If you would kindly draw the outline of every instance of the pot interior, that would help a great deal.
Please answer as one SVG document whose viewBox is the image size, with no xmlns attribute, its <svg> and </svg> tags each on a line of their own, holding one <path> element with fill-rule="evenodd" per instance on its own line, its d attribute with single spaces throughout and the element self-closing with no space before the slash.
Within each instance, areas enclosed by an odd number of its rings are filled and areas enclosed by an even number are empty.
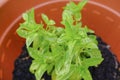
<svg viewBox="0 0 120 80">
<path fill-rule="evenodd" d="M 111 49 L 115 55 L 116 55 L 120 62 L 120 50 L 119 52 L 120 44 L 119 45 L 120 37 L 120 22 L 119 24 L 120 18 L 120 14 L 117 13 L 113 10 L 105 6 L 98 3 L 96 3 L 92 1 L 90 1 L 85 7 L 82 12 L 83 14 L 82 20 L 84 25 L 88 25 L 88 27 L 96 31 L 94 32 L 101 37 L 102 37 L 102 39 L 110 45 Z M 14 68 L 13 66 L 14 62 L 14 61 L 19 55 L 21 51 L 21 49 L 25 42 L 25 40 L 20 38 L 16 33 L 16 29 L 19 27 L 19 23 L 23 22 L 23 21 L 21 17 L 22 16 L 18 16 L 9 26 L 5 26 L 6 28 L 6 30 L 3 29 L 4 33 L 1 38 L 0 43 L 0 61 L 1 65 L 0 74 L 0 80 L 12 80 L 12 72 Z M 63 7 L 66 3 L 66 1 L 51 1 L 38 5 L 34 6 L 35 10 L 36 20 L 38 24 L 40 21 L 41 13 L 44 13 L 48 15 L 51 19 L 55 20 L 57 24 L 55 25 L 59 26 L 63 26 L 58 22 L 61 20 L 61 15 Z M 26 5 L 22 7 L 25 8 L 28 6 Z M 7 24 L 5 21 L 4 24 Z"/>
</svg>

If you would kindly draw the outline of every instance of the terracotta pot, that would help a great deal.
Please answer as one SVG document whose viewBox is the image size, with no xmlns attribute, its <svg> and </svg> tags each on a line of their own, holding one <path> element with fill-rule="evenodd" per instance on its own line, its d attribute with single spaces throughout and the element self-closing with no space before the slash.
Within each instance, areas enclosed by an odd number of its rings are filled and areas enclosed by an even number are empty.
<svg viewBox="0 0 120 80">
<path fill-rule="evenodd" d="M 33 7 L 36 9 L 36 16 L 38 20 L 40 18 L 40 14 L 43 13 L 47 14 L 51 18 L 57 21 L 57 22 L 60 21 L 61 11 L 62 13 L 62 8 L 66 3 L 67 0 L 1 0 L 0 3 L 0 80 L 12 80 L 12 74 L 14 61 L 18 56 L 24 43 L 24 40 L 22 39 L 17 35 L 16 34 L 16 30 L 19 25 L 19 23 L 23 21 L 21 18 L 21 14 L 27 10 Z M 91 28 L 97 32 L 95 33 L 102 37 L 102 39 L 110 45 L 112 50 L 119 60 L 120 61 L 120 20 L 120 4 L 119 6 L 120 0 L 90 0 L 83 10 L 83 24 L 85 24 L 89 26 Z M 36 21 L 39 22 L 39 20 Z M 56 24 L 59 25 L 59 24 L 60 23 Z"/>
</svg>

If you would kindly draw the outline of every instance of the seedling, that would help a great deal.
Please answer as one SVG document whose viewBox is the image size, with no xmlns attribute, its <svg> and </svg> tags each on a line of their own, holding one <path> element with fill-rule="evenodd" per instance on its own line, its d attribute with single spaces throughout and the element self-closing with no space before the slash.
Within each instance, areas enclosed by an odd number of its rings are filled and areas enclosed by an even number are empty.
<svg viewBox="0 0 120 80">
<path fill-rule="evenodd" d="M 25 22 L 20 24 L 20 26 L 17 30 L 18 35 L 26 39 L 26 44 L 29 54 L 33 59 L 32 63 L 30 67 L 30 72 L 34 74 L 35 74 L 36 80 L 40 80 L 45 72 L 52 77 L 52 80 L 92 80 L 91 74 L 90 73 L 88 69 L 91 66 L 97 66 L 102 62 L 103 58 L 102 58 L 100 50 L 98 49 L 96 37 L 95 35 L 88 35 L 88 33 L 94 33 L 94 31 L 90 29 L 86 26 L 83 26 L 81 20 L 82 16 L 81 15 L 81 11 L 86 3 L 87 3 L 87 0 L 83 0 L 83 1 L 76 4 L 73 2 L 72 1 L 67 4 L 64 8 L 62 15 L 62 19 L 61 23 L 64 27 L 65 28 L 58 27 L 54 25 L 56 24 L 54 20 L 48 18 L 48 16 L 44 14 L 41 15 L 42 19 L 42 22 L 40 23 L 36 23 L 34 16 L 34 9 L 31 10 L 23 14 L 23 18 L 25 21 Z M 45 25 L 43 23 L 44 21 Z"/>
</svg>

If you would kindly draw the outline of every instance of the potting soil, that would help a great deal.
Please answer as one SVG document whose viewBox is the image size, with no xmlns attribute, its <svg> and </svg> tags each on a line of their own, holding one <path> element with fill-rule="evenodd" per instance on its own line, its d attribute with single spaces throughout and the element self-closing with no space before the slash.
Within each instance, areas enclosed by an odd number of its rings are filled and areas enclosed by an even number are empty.
<svg viewBox="0 0 120 80">
<path fill-rule="evenodd" d="M 91 74 L 93 78 L 93 80 L 120 80 L 120 64 L 117 60 L 115 55 L 111 52 L 110 48 L 109 44 L 108 46 L 105 42 L 104 43 L 100 37 L 97 37 L 98 42 L 98 46 L 101 51 L 102 55 L 104 59 L 102 63 L 99 65 L 97 66 L 99 67 L 90 67 L 89 69 Z M 29 68 L 32 62 L 32 58 L 30 57 L 26 48 L 26 47 L 25 45 L 22 49 L 22 51 L 19 57 L 15 60 L 14 67 L 13 76 L 13 80 L 35 80 L 35 76 L 31 73 L 30 74 Z M 47 80 L 51 80 L 51 77 L 47 75 L 47 74 L 46 72 L 43 76 L 44 79 Z"/>
</svg>

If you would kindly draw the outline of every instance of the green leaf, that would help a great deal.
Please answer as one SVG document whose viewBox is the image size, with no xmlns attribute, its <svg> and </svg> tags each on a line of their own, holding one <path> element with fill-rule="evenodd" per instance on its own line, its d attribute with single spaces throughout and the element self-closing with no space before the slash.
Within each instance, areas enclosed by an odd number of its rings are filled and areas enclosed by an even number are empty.
<svg viewBox="0 0 120 80">
<path fill-rule="evenodd" d="M 40 66 L 39 61 L 35 60 L 33 60 L 29 70 L 30 70 L 30 72 L 34 74 L 39 67 Z"/>
<path fill-rule="evenodd" d="M 102 62 L 104 60 L 102 58 L 98 57 L 99 58 L 95 57 L 97 58 L 92 58 L 88 59 L 90 58 L 83 60 L 83 64 L 89 67 L 90 66 L 96 66 Z"/>
<path fill-rule="evenodd" d="M 77 11 L 78 9 L 77 5 L 73 2 L 72 1 L 63 8 L 66 10 L 68 10 L 72 12 L 73 13 Z"/>
<path fill-rule="evenodd" d="M 64 12 L 63 10 L 62 18 L 62 22 L 60 22 L 64 25 L 66 25 L 66 21 L 70 24 L 72 25 L 74 22 L 73 17 L 70 11 L 66 10 Z"/>
<path fill-rule="evenodd" d="M 29 47 L 37 36 L 39 34 L 35 33 L 31 33 L 33 34 L 29 34 L 29 36 L 27 36 L 26 42 L 26 46 Z"/>
<path fill-rule="evenodd" d="M 85 80 L 92 80 L 92 77 L 88 69 L 86 68 L 82 68 L 81 73 L 82 78 Z"/>
<path fill-rule="evenodd" d="M 55 21 L 53 20 L 49 20 L 48 25 L 55 25 Z"/>
<path fill-rule="evenodd" d="M 47 74 L 50 75 L 51 75 L 52 72 L 54 68 L 54 64 L 50 64 L 48 68 L 47 69 Z"/>
<path fill-rule="evenodd" d="M 22 17 L 23 17 L 24 20 L 28 21 L 28 14 L 27 13 L 23 13 Z"/>
<path fill-rule="evenodd" d="M 17 34 L 23 38 L 25 38 L 30 34 L 25 30 L 20 29 L 22 28 L 18 28 L 16 32 L 17 32 Z"/>
<path fill-rule="evenodd" d="M 80 11 L 81 11 L 88 1 L 89 0 L 82 0 L 79 4 L 78 2 L 78 7 Z"/>
<path fill-rule="evenodd" d="M 47 69 L 47 64 L 42 64 L 44 65 L 40 65 L 38 69 L 36 70 L 35 74 L 36 80 L 40 80 L 42 76 Z"/>
<path fill-rule="evenodd" d="M 49 23 L 49 19 L 47 15 L 43 14 L 41 16 L 44 22 L 47 24 Z"/>
<path fill-rule="evenodd" d="M 35 22 L 34 15 L 34 9 L 31 9 L 31 10 L 25 13 L 24 12 L 22 16 L 25 21 L 28 22 L 34 23 Z"/>
<path fill-rule="evenodd" d="M 44 14 L 41 15 L 43 20 L 48 26 L 56 24 L 55 23 L 55 21 L 53 20 L 49 20 L 48 16 Z"/>
<path fill-rule="evenodd" d="M 40 59 L 38 58 L 42 57 L 39 53 L 39 51 L 34 49 L 34 48 L 29 47 L 27 48 L 30 56 L 34 59 Z"/>
</svg>

